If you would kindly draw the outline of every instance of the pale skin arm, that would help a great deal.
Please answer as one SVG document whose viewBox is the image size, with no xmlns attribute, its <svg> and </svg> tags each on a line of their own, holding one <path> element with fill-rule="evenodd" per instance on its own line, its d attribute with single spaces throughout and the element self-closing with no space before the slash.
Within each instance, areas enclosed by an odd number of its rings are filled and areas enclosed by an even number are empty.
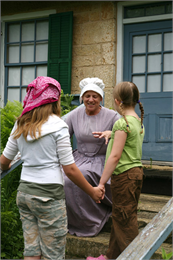
<svg viewBox="0 0 173 260">
<path fill-rule="evenodd" d="M 106 145 L 111 137 L 111 135 L 112 131 L 108 130 L 107 131 L 99 132 L 92 132 L 93 136 L 96 138 L 105 138 L 105 143 Z"/>
<path fill-rule="evenodd" d="M 117 132 L 116 130 L 114 137 L 114 141 L 111 153 L 106 163 L 103 173 L 101 177 L 100 182 L 98 186 L 101 189 L 105 189 L 105 185 L 107 181 L 108 181 L 115 169 L 121 157 L 122 152 L 125 145 L 126 140 L 127 136 L 127 133 L 123 131 L 118 130 Z M 102 198 L 103 200 L 104 196 L 104 194 Z"/>
<path fill-rule="evenodd" d="M 74 162 L 73 164 L 67 165 L 62 165 L 64 171 L 67 177 L 79 187 L 91 197 L 95 202 L 100 203 L 100 199 L 101 199 L 103 195 L 103 191 L 99 188 L 98 187 L 94 187 L 91 185 L 89 183 L 82 174 L 80 170 L 78 168 Z"/>
<path fill-rule="evenodd" d="M 64 171 L 68 178 L 72 181 L 84 191 L 94 200 L 98 203 L 100 203 L 100 200 L 102 196 L 102 192 L 103 193 L 100 188 L 91 186 L 84 177 L 80 171 L 77 167 L 75 163 L 72 164 L 64 166 L 62 166 Z M 8 170 L 11 166 L 10 162 L 13 161 L 8 159 L 2 154 L 0 158 L 1 170 Z"/>
<path fill-rule="evenodd" d="M 10 169 L 11 165 L 11 161 L 13 160 L 8 159 L 2 154 L 0 158 L 0 160 L 1 170 L 4 171 Z"/>
</svg>

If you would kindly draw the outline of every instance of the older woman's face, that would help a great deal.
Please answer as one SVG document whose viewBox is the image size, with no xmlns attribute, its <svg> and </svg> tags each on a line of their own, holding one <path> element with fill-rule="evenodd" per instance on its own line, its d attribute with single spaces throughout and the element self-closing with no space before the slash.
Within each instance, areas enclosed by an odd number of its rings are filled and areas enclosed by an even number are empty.
<svg viewBox="0 0 173 260">
<path fill-rule="evenodd" d="M 86 112 L 88 112 L 88 114 L 93 114 L 93 115 L 98 113 L 100 110 L 100 102 L 102 101 L 102 97 L 96 92 L 92 91 L 88 91 L 84 93 L 82 97 L 84 104 L 86 108 Z"/>
</svg>

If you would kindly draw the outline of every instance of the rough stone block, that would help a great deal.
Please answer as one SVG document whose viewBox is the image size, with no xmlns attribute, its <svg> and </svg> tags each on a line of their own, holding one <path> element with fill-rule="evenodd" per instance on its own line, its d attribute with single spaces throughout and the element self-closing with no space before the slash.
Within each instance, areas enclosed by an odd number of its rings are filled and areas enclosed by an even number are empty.
<svg viewBox="0 0 173 260">
<path fill-rule="evenodd" d="M 100 43 L 114 41 L 115 39 L 115 26 L 114 21 L 112 18 L 111 20 L 107 20 L 100 22 L 101 21 L 87 23 L 83 24 L 83 29 L 82 44 L 85 44 Z"/>
</svg>

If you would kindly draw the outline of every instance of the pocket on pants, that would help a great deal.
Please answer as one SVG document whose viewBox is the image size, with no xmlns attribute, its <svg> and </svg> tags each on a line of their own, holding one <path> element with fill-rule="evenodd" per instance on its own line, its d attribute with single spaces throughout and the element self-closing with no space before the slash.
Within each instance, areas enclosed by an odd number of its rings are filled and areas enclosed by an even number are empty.
<svg viewBox="0 0 173 260">
<path fill-rule="evenodd" d="M 135 172 L 128 172 L 128 179 L 131 180 L 143 180 L 143 174 L 138 172 L 139 173 Z"/>
<path fill-rule="evenodd" d="M 124 226 L 127 225 L 128 222 L 132 214 L 135 210 L 135 205 L 129 205 L 125 206 L 115 206 L 112 213 L 112 217 L 115 218 L 116 222 L 117 222 L 122 225 Z"/>
<path fill-rule="evenodd" d="M 141 192 L 143 181 L 143 173 L 141 172 L 128 172 L 129 186 L 129 191 L 135 202 L 138 203 L 139 197 Z"/>
</svg>

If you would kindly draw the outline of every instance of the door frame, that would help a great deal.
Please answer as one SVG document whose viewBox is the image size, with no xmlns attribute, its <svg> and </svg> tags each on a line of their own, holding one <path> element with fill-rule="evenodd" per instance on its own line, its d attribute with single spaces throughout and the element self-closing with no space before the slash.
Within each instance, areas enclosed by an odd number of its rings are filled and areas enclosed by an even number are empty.
<svg viewBox="0 0 173 260">
<path fill-rule="evenodd" d="M 123 18 L 124 12 L 124 7 L 128 6 L 139 5 L 147 4 L 156 3 L 156 1 L 128 1 L 124 2 L 118 1 L 120 2 L 117 2 L 117 43 L 116 52 L 117 56 L 116 65 L 116 84 L 117 84 L 122 81 L 123 81 L 123 64 L 124 58 L 123 60 L 124 52 L 124 24 L 129 24 L 138 23 L 149 22 L 166 20 L 173 19 L 173 14 L 156 15 L 152 16 L 134 18 L 130 18 L 126 19 Z M 173 166 L 173 162 L 164 162 L 160 161 L 159 165 L 164 165 Z M 148 164 L 151 162 L 147 160 L 143 160 L 143 163 Z M 158 162 L 158 161 L 154 161 L 151 163 L 158 165 Z M 149 140 L 145 140 L 146 142 Z M 147 117 L 146 120 L 148 120 Z M 146 131 L 148 131 L 147 128 Z"/>
<path fill-rule="evenodd" d="M 123 28 L 124 24 L 140 23 L 144 22 L 148 22 L 166 20 L 173 19 L 173 14 L 156 15 L 152 16 L 142 17 L 132 18 L 124 19 L 123 16 L 124 11 L 124 7 L 128 6 L 137 5 L 141 5 L 145 4 L 156 3 L 156 1 L 127 1 L 125 2 L 118 2 L 117 5 L 117 52 L 116 50 L 117 55 L 117 59 L 116 63 L 117 67 L 116 76 L 116 84 L 117 84 L 122 81 L 123 81 L 123 61 L 124 37 L 124 30 Z"/>
</svg>

